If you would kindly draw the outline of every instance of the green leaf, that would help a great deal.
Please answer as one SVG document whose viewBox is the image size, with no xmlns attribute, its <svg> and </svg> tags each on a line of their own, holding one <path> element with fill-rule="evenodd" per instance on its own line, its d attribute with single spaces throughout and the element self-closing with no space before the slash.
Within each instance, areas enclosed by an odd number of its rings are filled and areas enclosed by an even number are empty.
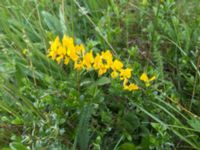
<svg viewBox="0 0 200 150">
<path fill-rule="evenodd" d="M 15 117 L 14 121 L 13 119 L 11 123 L 16 125 L 20 125 L 23 124 L 23 120 L 17 117 L 16 119 Z"/>
<path fill-rule="evenodd" d="M 89 123 L 91 115 L 93 110 L 92 109 L 92 105 L 87 105 L 89 106 L 84 107 L 81 113 L 80 119 L 78 127 L 77 138 L 78 145 L 80 149 L 80 150 L 84 150 L 88 149 L 89 141 L 90 138 L 89 133 Z M 77 144 L 75 143 L 74 143 L 75 145 L 74 146 Z"/>
<path fill-rule="evenodd" d="M 140 125 L 139 119 L 138 118 L 135 114 L 134 112 L 131 112 L 123 116 L 122 120 L 121 121 L 123 128 L 127 130 L 128 132 L 132 132 L 137 129 Z"/>
<path fill-rule="evenodd" d="M 200 120 L 196 119 L 192 118 L 194 119 L 189 120 L 188 122 L 193 129 L 200 131 Z"/>
<path fill-rule="evenodd" d="M 99 86 L 106 85 L 104 84 L 109 84 L 111 82 L 109 78 L 105 77 L 101 77 L 100 79 L 96 81 L 96 85 Z"/>
<path fill-rule="evenodd" d="M 45 11 L 42 11 L 42 15 L 44 19 L 44 21 L 50 30 L 56 35 L 60 35 L 61 36 L 63 34 L 61 30 L 60 32 L 61 26 L 60 21 L 54 16 L 49 13 Z"/>
<path fill-rule="evenodd" d="M 59 10 L 59 15 L 60 23 L 63 34 L 67 32 L 67 29 L 65 23 L 66 25 L 65 21 L 64 12 L 63 13 L 61 6 Z"/>
<path fill-rule="evenodd" d="M 87 79 L 83 80 L 80 84 L 80 86 L 83 86 L 90 85 L 94 82 L 90 79 Z"/>
<path fill-rule="evenodd" d="M 136 146 L 134 144 L 130 143 L 125 143 L 121 145 L 120 145 L 118 150 L 137 150 Z"/>
<path fill-rule="evenodd" d="M 28 150 L 24 145 L 18 142 L 14 142 L 10 144 L 10 146 L 11 150 Z"/>
<path fill-rule="evenodd" d="M 8 147 L 5 147 L 1 150 L 12 150 Z"/>
</svg>

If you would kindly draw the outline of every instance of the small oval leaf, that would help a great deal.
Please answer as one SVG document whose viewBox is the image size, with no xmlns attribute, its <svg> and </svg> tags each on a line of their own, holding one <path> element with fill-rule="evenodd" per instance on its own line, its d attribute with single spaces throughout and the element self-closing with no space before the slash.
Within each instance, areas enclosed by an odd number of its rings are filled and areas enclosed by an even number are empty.
<svg viewBox="0 0 200 150">
<path fill-rule="evenodd" d="M 105 77 L 101 77 L 100 79 L 96 81 L 96 85 L 99 86 L 106 85 L 104 84 L 109 84 L 111 82 L 109 78 Z"/>
</svg>

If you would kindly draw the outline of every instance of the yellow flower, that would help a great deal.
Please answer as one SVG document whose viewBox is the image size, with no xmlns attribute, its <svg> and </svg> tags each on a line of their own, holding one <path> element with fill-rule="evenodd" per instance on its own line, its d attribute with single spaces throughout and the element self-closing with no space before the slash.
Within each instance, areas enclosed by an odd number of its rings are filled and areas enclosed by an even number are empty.
<svg viewBox="0 0 200 150">
<path fill-rule="evenodd" d="M 127 86 L 128 80 L 126 77 L 123 82 L 124 87 L 126 84 Z"/>
<path fill-rule="evenodd" d="M 136 84 L 132 83 L 131 82 L 129 86 L 128 87 L 129 92 L 130 91 L 134 91 L 139 89 L 139 88 Z"/>
<path fill-rule="evenodd" d="M 144 73 L 140 76 L 140 80 L 143 80 L 141 81 L 147 82 L 149 80 L 147 75 L 148 74 Z"/>
<path fill-rule="evenodd" d="M 126 79 L 125 78 L 123 84 L 124 90 L 133 91 L 140 89 L 139 88 L 136 84 L 132 83 L 131 82 L 128 86 L 128 80 Z"/>
<path fill-rule="evenodd" d="M 132 69 L 128 68 L 126 69 L 121 69 L 120 72 L 120 79 L 122 80 L 129 79 L 131 77 L 131 73 Z"/>
<path fill-rule="evenodd" d="M 146 87 L 150 86 L 150 82 L 156 79 L 156 77 L 154 76 L 150 78 L 148 77 L 146 73 L 142 73 L 141 77 L 140 75 L 140 80 L 145 82 Z"/>
<path fill-rule="evenodd" d="M 48 55 L 46 56 L 51 57 L 51 59 L 55 60 L 57 55 L 58 55 L 58 51 L 57 50 L 54 50 L 50 51 Z"/>
<path fill-rule="evenodd" d="M 55 60 L 58 54 L 58 49 L 61 45 L 59 37 L 57 36 L 54 41 L 51 41 L 50 44 L 49 54 L 46 56 L 53 58 L 51 59 Z"/>
<path fill-rule="evenodd" d="M 113 71 L 111 74 L 111 76 L 113 79 L 117 77 L 118 77 L 118 72 L 116 71 L 120 71 L 122 69 L 123 65 L 123 63 L 119 60 L 115 59 L 117 60 L 114 60 L 114 61 L 111 66 L 111 67 Z"/>
<path fill-rule="evenodd" d="M 89 70 L 91 68 L 94 61 L 94 59 L 92 51 L 91 50 L 88 54 L 87 52 L 83 58 L 83 62 L 87 69 Z"/>
<path fill-rule="evenodd" d="M 111 74 L 111 77 L 114 79 L 118 77 L 118 72 L 117 71 L 113 71 Z"/>
<path fill-rule="evenodd" d="M 107 50 L 106 52 L 102 52 L 100 56 L 100 54 L 97 54 L 94 60 L 94 62 L 93 66 L 95 70 L 98 70 L 98 74 L 101 75 L 102 75 L 107 72 L 107 70 L 111 67 L 112 63 L 112 58 L 113 60 L 111 52 Z"/>
<path fill-rule="evenodd" d="M 83 69 L 83 61 L 81 60 L 77 60 L 79 61 L 75 61 L 74 66 L 75 69 L 79 70 Z"/>
<path fill-rule="evenodd" d="M 71 48 L 73 49 L 69 49 L 68 53 L 71 60 L 72 59 L 75 63 L 79 58 L 80 57 L 76 54 L 75 49 Z"/>
<path fill-rule="evenodd" d="M 53 42 L 50 42 L 50 46 L 51 44 L 50 49 L 51 51 L 55 50 L 61 45 L 59 37 L 57 36 Z"/>
<path fill-rule="evenodd" d="M 76 53 L 79 55 L 83 56 L 85 52 L 85 48 L 83 44 L 79 44 L 81 45 L 76 45 L 75 48 Z"/>
<path fill-rule="evenodd" d="M 113 58 L 111 53 L 108 49 L 107 51 L 101 53 L 101 58 L 102 56 L 103 63 L 108 70 L 111 66 L 113 61 L 112 62 Z"/>
<path fill-rule="evenodd" d="M 121 70 L 123 66 L 123 63 L 119 60 L 116 59 L 116 61 L 115 59 L 111 67 L 113 69 L 111 70 L 117 71 Z"/>
<path fill-rule="evenodd" d="M 70 46 L 74 45 L 74 41 L 73 38 L 69 37 L 65 35 L 64 35 L 62 39 L 62 45 L 66 48 L 70 47 Z"/>
<path fill-rule="evenodd" d="M 124 90 L 129 90 L 128 81 L 129 80 L 125 78 L 123 82 L 123 86 Z"/>
<path fill-rule="evenodd" d="M 68 65 L 68 64 L 70 60 L 70 58 L 69 57 L 65 57 L 64 64 L 67 65 Z"/>
<path fill-rule="evenodd" d="M 124 85 L 123 88 L 124 90 L 128 90 L 130 88 L 126 85 Z"/>
<path fill-rule="evenodd" d="M 67 52 L 65 48 L 63 46 L 59 46 L 59 48 L 57 50 L 58 55 L 62 55 L 65 56 Z"/>
<path fill-rule="evenodd" d="M 57 63 L 60 63 L 63 58 L 63 55 L 61 55 L 56 58 Z"/>
<path fill-rule="evenodd" d="M 98 70 L 102 64 L 102 60 L 100 55 L 98 54 L 97 54 L 94 60 L 94 62 L 93 66 L 95 70 Z"/>
<path fill-rule="evenodd" d="M 76 46 L 74 45 L 74 41 L 73 38 L 69 37 L 65 35 L 64 34 L 62 41 L 63 48 L 65 48 L 65 55 L 69 56 L 71 60 L 72 59 L 74 62 L 77 61 L 79 57 L 78 56 L 76 52 L 77 48 L 78 50 L 82 47 L 78 46 L 80 45 Z"/>
<path fill-rule="evenodd" d="M 103 65 L 102 65 L 98 72 L 99 77 L 100 76 L 104 74 L 105 72 L 106 74 L 107 68 Z"/>
</svg>

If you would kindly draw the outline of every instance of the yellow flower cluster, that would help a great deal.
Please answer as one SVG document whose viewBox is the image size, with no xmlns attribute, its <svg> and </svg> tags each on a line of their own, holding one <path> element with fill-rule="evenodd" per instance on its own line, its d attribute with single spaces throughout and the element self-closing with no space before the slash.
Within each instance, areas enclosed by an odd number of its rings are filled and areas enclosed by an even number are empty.
<svg viewBox="0 0 200 150">
<path fill-rule="evenodd" d="M 148 77 L 146 73 L 144 73 L 140 76 L 140 80 L 144 82 L 146 86 L 146 87 L 150 86 L 150 82 L 156 79 L 156 77 L 154 76 L 150 78 Z"/>
<path fill-rule="evenodd" d="M 76 45 L 74 42 L 73 38 L 64 35 L 61 41 L 58 36 L 56 37 L 54 41 L 50 42 L 50 47 L 48 57 L 58 62 L 59 64 L 62 60 L 66 66 L 70 61 L 71 59 L 74 64 L 74 69 L 80 70 L 85 69 L 89 70 L 93 69 L 97 71 L 99 76 L 103 75 L 104 74 L 109 71 L 111 71 L 111 77 L 114 79 L 119 77 L 123 82 L 123 86 L 124 90 L 133 91 L 137 90 L 140 88 L 135 83 L 131 83 L 128 81 L 131 77 L 132 68 L 124 68 L 124 64 L 118 59 L 113 59 L 113 57 L 112 53 L 108 50 L 96 54 L 95 58 L 92 51 L 92 49 L 90 52 L 86 52 L 83 44 Z M 155 76 L 149 79 L 147 75 L 144 72 L 139 79 L 145 82 L 144 83 L 148 86 L 150 85 L 150 81 L 155 80 Z"/>
<path fill-rule="evenodd" d="M 79 58 L 82 57 L 85 52 L 85 49 L 83 45 L 82 44 L 78 45 L 74 45 L 74 41 L 73 38 L 69 37 L 65 35 L 64 35 L 62 40 L 61 42 L 58 36 L 57 36 L 54 41 L 53 41 L 49 44 L 51 44 L 49 51 L 50 50 L 48 57 L 50 57 L 54 60 L 55 60 L 59 63 L 62 61 L 60 60 L 64 60 L 64 64 L 68 65 L 67 64 L 69 63 L 70 59 L 74 61 L 75 63 L 75 68 L 80 68 L 82 64 L 82 63 Z"/>
</svg>

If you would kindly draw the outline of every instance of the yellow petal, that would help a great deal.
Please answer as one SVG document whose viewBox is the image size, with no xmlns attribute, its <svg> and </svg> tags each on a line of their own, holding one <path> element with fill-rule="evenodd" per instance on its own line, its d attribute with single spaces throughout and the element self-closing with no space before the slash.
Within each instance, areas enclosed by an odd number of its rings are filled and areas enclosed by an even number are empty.
<svg viewBox="0 0 200 150">
<path fill-rule="evenodd" d="M 99 54 L 98 53 L 94 59 L 94 63 L 93 66 L 95 70 L 98 70 L 102 64 L 102 60 Z"/>
<path fill-rule="evenodd" d="M 74 46 L 74 42 L 73 38 L 69 37 L 65 35 L 64 35 L 62 39 L 62 45 L 67 48 L 67 47 Z"/>
<path fill-rule="evenodd" d="M 114 70 L 111 74 L 111 77 L 114 79 L 118 77 L 118 73 L 115 71 Z"/>
<path fill-rule="evenodd" d="M 85 48 L 83 44 L 79 44 L 81 45 L 76 45 L 75 48 L 76 53 L 80 55 L 84 55 L 85 51 Z"/>
<path fill-rule="evenodd" d="M 74 66 L 75 69 L 79 70 L 83 69 L 83 63 L 80 59 L 79 61 L 75 61 Z"/>
<path fill-rule="evenodd" d="M 50 50 L 55 50 L 61 45 L 59 37 L 57 36 L 54 41 L 51 42 L 51 45 Z"/>
<path fill-rule="evenodd" d="M 102 65 L 100 68 L 98 74 L 99 72 L 99 76 L 103 75 L 105 72 L 106 74 L 107 68 Z"/>
<path fill-rule="evenodd" d="M 124 69 L 121 69 L 120 72 L 120 79 L 123 80 L 126 78 L 129 79 L 131 76 L 132 69 L 128 68 Z"/>
<path fill-rule="evenodd" d="M 149 81 L 149 79 L 146 73 L 144 73 L 140 76 L 140 80 L 141 80 L 145 82 Z"/>
<path fill-rule="evenodd" d="M 128 82 L 128 79 L 125 78 L 123 82 L 123 86 L 126 86 Z"/>
<path fill-rule="evenodd" d="M 150 78 L 149 81 L 152 81 L 156 79 L 156 76 L 154 76 Z"/>
<path fill-rule="evenodd" d="M 87 52 L 83 58 L 84 65 L 86 66 L 86 67 L 88 71 L 91 67 L 94 61 L 94 59 L 92 51 L 91 50 L 88 54 Z"/>
<path fill-rule="evenodd" d="M 129 86 L 125 85 L 123 87 L 124 90 L 129 90 Z"/>
<path fill-rule="evenodd" d="M 136 84 L 132 83 L 129 85 L 129 90 L 132 91 L 138 90 L 139 88 Z"/>
<path fill-rule="evenodd" d="M 68 64 L 70 59 L 68 58 L 70 57 L 66 57 L 64 61 L 64 64 L 67 65 Z"/>
<path fill-rule="evenodd" d="M 111 67 L 112 69 L 112 70 L 116 71 L 120 71 L 122 69 L 123 65 L 123 63 L 119 60 L 116 59 L 116 61 L 115 59 Z"/>
<path fill-rule="evenodd" d="M 60 63 L 63 58 L 63 56 L 61 54 L 60 56 L 56 58 L 57 63 Z"/>
</svg>

